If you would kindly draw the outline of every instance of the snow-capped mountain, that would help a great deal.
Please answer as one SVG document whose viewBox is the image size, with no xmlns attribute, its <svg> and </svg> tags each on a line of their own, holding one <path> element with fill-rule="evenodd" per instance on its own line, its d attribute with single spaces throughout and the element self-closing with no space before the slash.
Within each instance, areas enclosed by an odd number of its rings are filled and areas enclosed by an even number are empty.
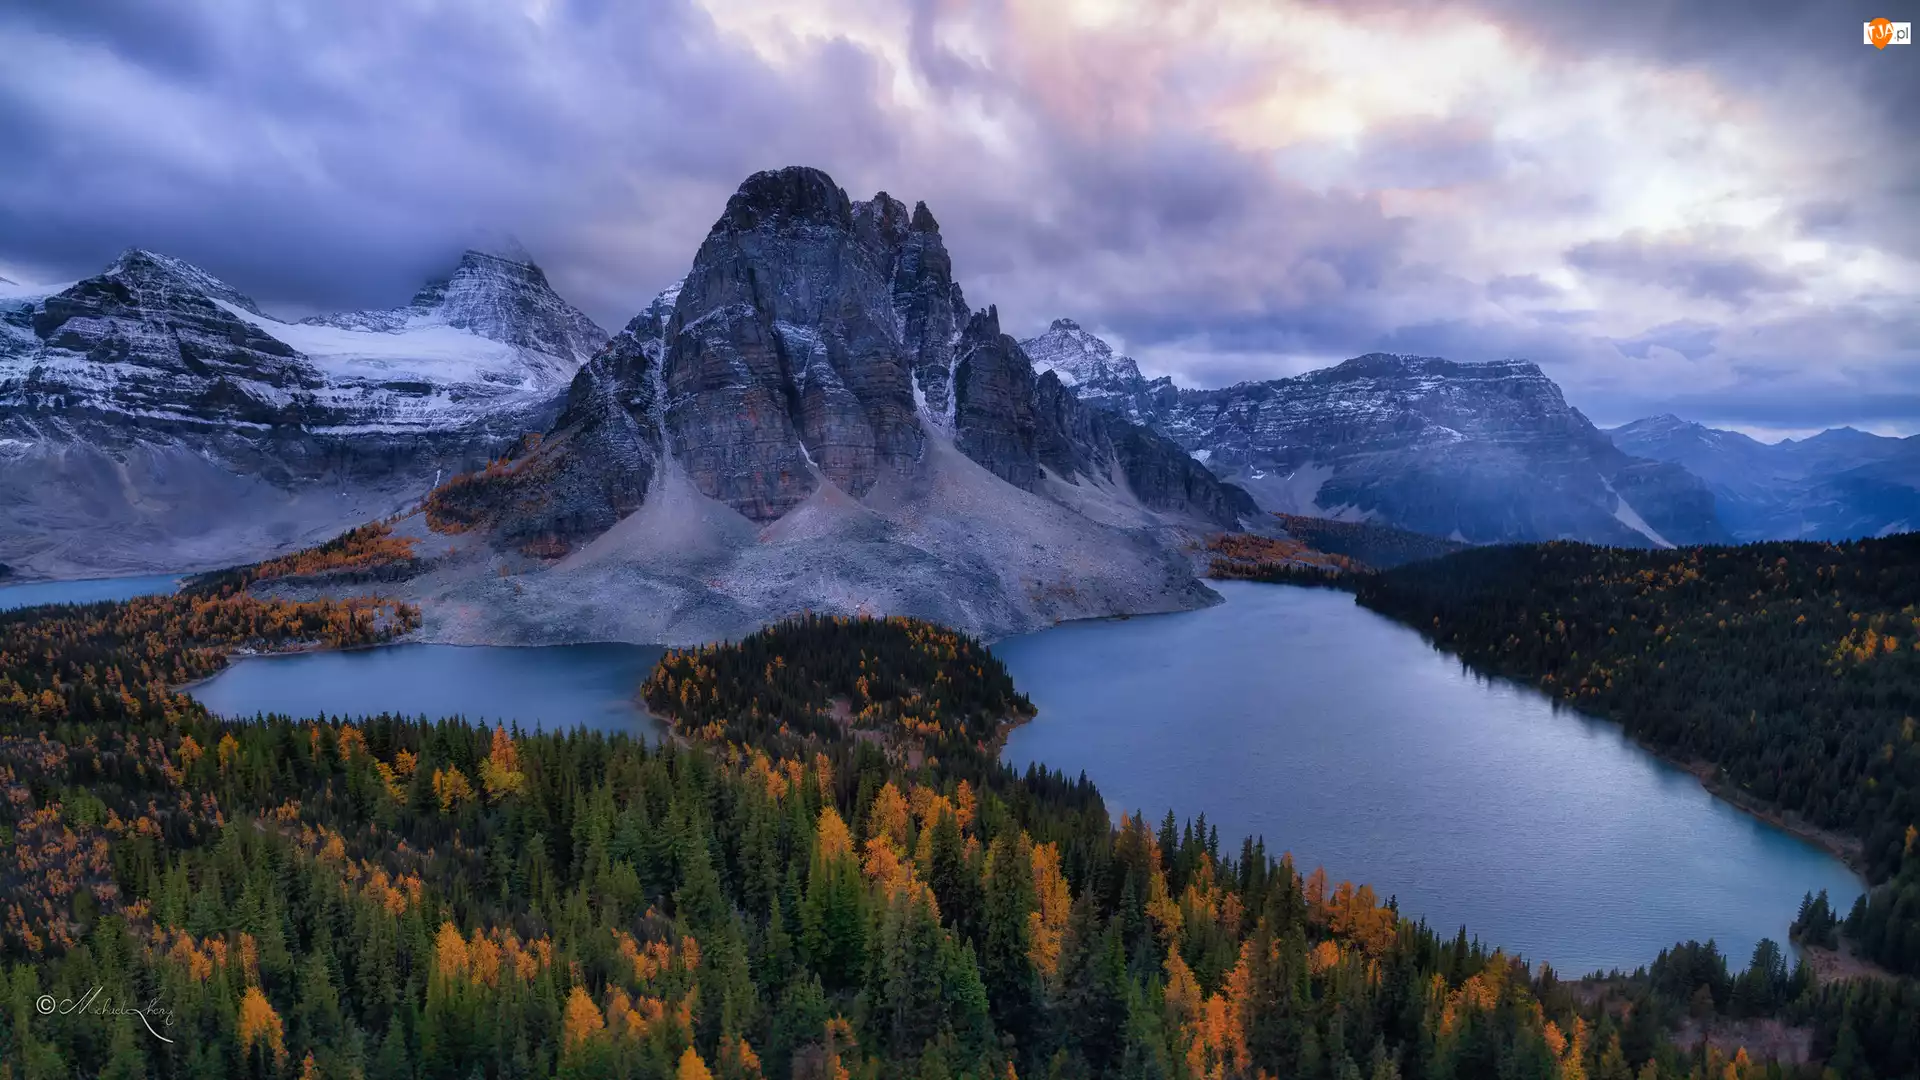
<svg viewBox="0 0 1920 1080">
<path fill-rule="evenodd" d="M 467 467 L 551 422 L 567 383 L 604 335 L 549 288 L 537 268 L 470 252 L 446 281 L 428 287 L 403 318 L 288 323 L 274 318 L 236 288 L 182 259 L 130 248 L 102 273 L 61 288 L 10 286 L 0 297 L 0 450 L 8 457 L 0 497 L 18 510 L 0 526 L 0 559 L 36 573 L 70 574 L 203 565 L 245 559 L 392 509 L 430 487 L 436 475 Z"/>
<path fill-rule="evenodd" d="M 1374 521 L 1474 543 L 1569 538 L 1606 543 L 1659 546 L 1726 539 L 1705 486 L 1681 467 L 1625 455 L 1577 411 L 1536 365 L 1522 361 L 1463 364 L 1437 358 L 1371 354 L 1304 375 L 1213 390 L 1177 390 L 1168 379 L 1145 380 L 1130 361 L 1120 363 L 1106 344 L 1070 322 L 1060 321 L 1032 342 L 1057 369 L 1073 371 L 1081 400 L 1143 422 L 1179 443 L 1218 475 L 1246 487 L 1268 510 Z"/>
<path fill-rule="evenodd" d="M 1131 357 L 1117 356 L 1106 341 L 1086 331 L 1071 319 L 1061 318 L 1053 321 L 1047 332 L 1020 343 L 1032 360 L 1036 371 L 1053 371 L 1066 386 L 1099 392 L 1110 386 L 1127 385 L 1142 378 L 1137 365 Z"/>
<path fill-rule="evenodd" d="M 1831 429 L 1805 439 L 1763 443 L 1741 433 L 1712 428 L 1668 414 L 1636 421 L 1608 431 L 1615 444 L 1628 453 L 1680 465 L 1703 478 L 1714 491 L 1722 517 L 1737 539 L 1847 539 L 1920 529 L 1920 437 L 1901 439 L 1875 435 L 1850 428 Z"/>
<path fill-rule="evenodd" d="M 397 309 L 316 316 L 302 320 L 302 324 L 359 332 L 407 336 L 442 328 L 468 333 L 522 351 L 521 361 L 548 384 L 563 384 L 610 336 L 554 292 L 541 269 L 520 251 L 517 258 L 503 253 L 467 250 L 451 274 L 425 285 L 407 306 Z M 422 349 L 434 351 L 423 341 Z"/>
</svg>

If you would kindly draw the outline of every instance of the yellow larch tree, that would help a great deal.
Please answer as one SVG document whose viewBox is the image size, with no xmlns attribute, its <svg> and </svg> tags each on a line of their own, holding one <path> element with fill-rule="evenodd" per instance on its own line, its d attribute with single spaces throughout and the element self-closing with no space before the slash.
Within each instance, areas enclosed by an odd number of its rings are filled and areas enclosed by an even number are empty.
<svg viewBox="0 0 1920 1080">
<path fill-rule="evenodd" d="M 712 1075 L 704 1061 L 693 1047 L 689 1046 L 683 1052 L 679 1060 L 675 1075 L 676 1080 L 712 1080 Z"/>
<path fill-rule="evenodd" d="M 816 852 L 823 862 L 854 853 L 851 835 L 844 821 L 830 804 L 823 808 L 818 819 L 816 831 Z"/>
<path fill-rule="evenodd" d="M 496 801 L 508 795 L 524 794 L 527 779 L 521 769 L 515 742 L 500 725 L 493 732 L 489 757 L 481 764 L 480 771 L 483 786 L 489 798 Z"/>
<path fill-rule="evenodd" d="M 1072 900 L 1068 885 L 1062 873 L 1058 844 L 1052 842 L 1033 846 L 1031 860 L 1038 908 L 1028 914 L 1029 934 L 1028 956 L 1036 968 L 1050 979 L 1057 974 L 1061 948 L 1071 912 Z"/>
<path fill-rule="evenodd" d="M 277 1068 L 284 1068 L 286 1055 L 282 1021 L 258 986 L 249 986 L 244 993 L 240 1007 L 236 1029 L 236 1036 L 243 1053 L 251 1053 L 256 1047 L 270 1052 Z"/>
<path fill-rule="evenodd" d="M 605 1022 L 600 1011 L 583 988 L 577 985 L 571 989 L 564 1011 L 563 1028 L 563 1049 L 568 1052 L 575 1052 L 605 1029 Z"/>
<path fill-rule="evenodd" d="M 905 852 L 911 814 L 908 802 L 893 782 L 887 781 L 875 796 L 869 810 L 867 833 L 870 838 L 883 838 L 893 845 L 897 852 Z"/>
<path fill-rule="evenodd" d="M 445 770 L 436 769 L 432 775 L 431 782 L 442 813 L 451 813 L 474 797 L 474 790 L 466 775 L 457 768 L 451 766 Z"/>
</svg>

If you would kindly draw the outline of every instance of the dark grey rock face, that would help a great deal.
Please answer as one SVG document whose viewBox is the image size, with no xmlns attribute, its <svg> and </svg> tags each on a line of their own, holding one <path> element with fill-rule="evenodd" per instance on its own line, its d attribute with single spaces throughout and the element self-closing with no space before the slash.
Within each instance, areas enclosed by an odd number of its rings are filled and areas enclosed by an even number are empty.
<svg viewBox="0 0 1920 1080">
<path fill-rule="evenodd" d="M 1737 539 L 1849 539 L 1920 529 L 1920 437 L 1901 439 L 1874 435 L 1848 428 L 1830 430 L 1805 439 L 1763 443 L 1738 432 L 1714 429 L 1669 415 L 1639 420 L 1607 432 L 1623 452 L 1680 466 L 1707 481 L 1728 529 Z"/>
<path fill-rule="evenodd" d="M 1082 401 L 1147 424 L 1202 459 L 1215 474 L 1242 482 L 1272 510 L 1330 516 L 1364 516 L 1416 531 L 1488 542 L 1567 538 L 1621 544 L 1712 542 L 1729 538 L 1716 516 L 1711 491 L 1684 470 L 1632 457 L 1620 451 L 1566 400 L 1536 365 L 1521 361 L 1464 364 L 1433 358 L 1371 354 L 1301 376 L 1212 390 L 1177 390 L 1163 380 L 1148 382 L 1130 362 L 1068 320 L 1061 320 L 1030 343 L 1054 370 L 1070 373 Z"/>
<path fill-rule="evenodd" d="M 0 338 L 0 400 L 0 412 L 47 411 L 192 427 L 271 426 L 320 419 L 324 411 L 311 396 L 322 384 L 321 374 L 297 352 L 220 304 L 257 314 L 253 301 L 187 263 L 138 249 L 126 251 L 106 272 L 78 283 L 18 312 L 12 321 L 31 332 Z"/>
<path fill-rule="evenodd" d="M 549 434 L 497 475 L 479 475 L 438 489 L 429 503 L 436 520 L 467 528 L 484 527 L 504 546 L 537 546 L 541 553 L 556 556 L 601 533 L 641 506 L 658 476 L 664 448 L 658 421 L 664 327 L 673 307 L 665 296 L 636 317 L 580 370 L 567 391 L 564 407 Z"/>
<path fill-rule="evenodd" d="M 1022 491 L 1041 491 L 1043 457 L 1052 474 L 1070 484 L 1082 477 L 1138 483 L 1141 503 L 1229 526 L 1246 497 L 1225 487 L 1173 444 L 1059 393 L 1044 391 L 1019 344 L 1001 332 L 995 310 L 968 314 L 936 222 L 923 203 L 912 210 L 885 193 L 856 204 L 817 169 L 793 168 L 753 175 L 742 185 L 708 235 L 688 275 L 581 371 L 570 394 L 567 412 L 536 458 L 605 457 L 605 462 L 568 464 L 565 475 L 581 477 L 624 460 L 657 460 L 626 446 L 604 447 L 595 431 L 641 431 L 621 436 L 673 455 L 699 491 L 762 523 L 778 520 L 827 483 L 859 499 L 885 475 L 915 470 L 924 459 L 929 426 L 948 434 L 963 454 Z M 585 536 L 646 494 L 647 480 L 625 489 L 610 481 L 569 481 L 580 496 L 553 500 L 568 508 L 562 532 Z M 655 400 L 652 379 L 659 379 L 657 434 L 636 403 Z M 617 412 L 627 419 L 616 426 L 602 419 Z"/>
<path fill-rule="evenodd" d="M 1077 485 L 1084 478 L 1121 476 L 1141 503 L 1151 509 L 1200 517 L 1225 529 L 1235 529 L 1243 519 L 1258 517 L 1260 511 L 1253 498 L 1240 488 L 1219 479 L 1178 444 L 1160 434 L 1077 397 L 1052 369 L 1037 378 L 1034 395 L 1039 461 L 1054 475 Z"/>
<path fill-rule="evenodd" d="M 1227 529 L 1234 529 L 1241 521 L 1259 516 L 1260 510 L 1252 496 L 1238 486 L 1221 480 L 1173 441 L 1141 425 L 1124 422 L 1109 424 L 1106 430 L 1129 486 L 1144 505 L 1157 510 L 1187 513 L 1203 517 Z"/>
<path fill-rule="evenodd" d="M 754 175 L 736 193 L 702 245 L 665 328 L 666 426 L 675 448 L 700 490 L 760 522 L 777 518 L 812 494 L 820 476 L 856 497 L 870 490 L 882 469 L 918 459 L 923 441 L 913 398 L 912 358 L 893 305 L 893 265 L 857 230 L 853 205 L 823 172 L 791 168 Z"/>
<path fill-rule="evenodd" d="M 1029 491 L 1037 488 L 1040 478 L 1034 403 L 1035 381 L 1032 365 L 1015 340 L 1001 332 L 996 309 L 991 307 L 970 317 L 960 339 L 955 380 L 954 437 L 959 450 L 1007 482 Z M 1056 441 L 1071 440 L 1075 433 L 1070 428 L 1057 434 Z"/>
<path fill-rule="evenodd" d="M 953 280 L 951 262 L 934 218 L 924 203 L 917 203 L 909 216 L 904 204 L 882 192 L 871 201 L 854 206 L 862 241 L 878 253 L 889 268 L 893 305 L 902 328 L 903 343 L 910 355 L 916 388 L 930 415 L 951 420 L 953 413 L 952 387 L 958 338 L 970 315 L 959 285 Z"/>
</svg>

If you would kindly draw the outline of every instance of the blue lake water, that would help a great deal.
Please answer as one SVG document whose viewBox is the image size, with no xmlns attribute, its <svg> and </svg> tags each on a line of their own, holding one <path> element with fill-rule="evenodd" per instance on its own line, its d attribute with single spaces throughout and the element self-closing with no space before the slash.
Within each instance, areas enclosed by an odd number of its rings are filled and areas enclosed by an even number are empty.
<svg viewBox="0 0 1920 1080">
<path fill-rule="evenodd" d="M 1115 813 L 1143 810 L 1156 826 L 1168 807 L 1184 818 L 1204 812 L 1234 854 L 1243 835 L 1263 835 L 1271 852 L 1290 850 L 1302 872 L 1322 865 L 1332 880 L 1363 881 L 1448 933 L 1461 924 L 1483 939 L 1571 974 L 1644 964 L 1677 940 L 1714 938 L 1740 968 L 1761 936 L 1782 942 L 1803 893 L 1825 888 L 1843 912 L 1860 892 L 1860 881 L 1837 859 L 1710 796 L 1693 777 L 1634 746 L 1617 725 L 1558 708 L 1533 689 L 1478 678 L 1410 630 L 1327 590 L 1226 582 L 1215 584 L 1228 603 L 1192 613 L 1065 625 L 993 646 L 1040 714 L 1010 736 L 1005 757 L 1022 768 L 1032 760 L 1093 779 Z"/>
<path fill-rule="evenodd" d="M 528 648 L 468 647 L 426 644 L 403 644 L 379 648 L 242 659 L 190 692 L 216 714 L 244 717 L 273 712 L 297 717 L 374 715 L 384 712 L 402 715 L 463 716 L 470 720 L 559 729 L 579 726 L 653 739 L 660 729 L 636 701 L 637 690 L 664 651 L 657 647 L 605 644 Z"/>
<path fill-rule="evenodd" d="M 1021 768 L 1032 760 L 1095 780 L 1112 810 L 1207 817 L 1235 853 L 1243 835 L 1263 835 L 1274 853 L 1289 849 L 1303 872 L 1315 866 L 1398 897 L 1402 909 L 1448 931 L 1462 924 L 1481 938 L 1570 974 L 1644 964 L 1676 940 L 1715 938 L 1741 967 L 1759 937 L 1782 941 L 1802 893 L 1824 888 L 1845 911 L 1861 885 L 1838 860 L 1711 797 L 1692 777 L 1634 746 L 1615 725 L 1556 708 L 1537 691 L 1475 677 L 1412 632 L 1330 591 L 1227 582 L 1218 586 L 1229 602 L 1199 612 L 1067 625 L 993 646 L 1039 709 L 1037 720 L 1012 733 L 1005 756 Z M 499 649 L 407 644 L 376 649 L 241 660 L 192 692 L 216 712 L 232 716 L 403 713 L 658 735 L 633 696 L 662 650 L 621 644 Z"/>
<path fill-rule="evenodd" d="M 174 591 L 181 580 L 180 575 L 150 575 L 132 577 L 0 585 L 0 611 L 47 604 L 88 603 L 170 593 Z"/>
</svg>

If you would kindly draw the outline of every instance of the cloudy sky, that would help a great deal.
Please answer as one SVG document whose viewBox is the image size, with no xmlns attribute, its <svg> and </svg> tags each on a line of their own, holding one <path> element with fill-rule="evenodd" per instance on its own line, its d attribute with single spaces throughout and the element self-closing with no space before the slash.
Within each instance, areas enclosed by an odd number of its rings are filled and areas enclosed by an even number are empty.
<svg viewBox="0 0 1920 1080">
<path fill-rule="evenodd" d="M 612 328 L 679 275 L 735 185 L 753 170 L 795 163 L 825 168 L 857 199 L 879 190 L 928 203 L 941 223 L 968 297 L 1024 336 L 1065 314 L 1113 338 L 1148 370 L 1201 386 L 1293 373 L 1371 350 L 1536 359 L 1598 423 L 1669 411 L 1766 435 L 1850 424 L 1902 435 L 1920 428 L 1920 48 L 1866 48 L 1860 23 L 1876 16 L 1920 22 L 1920 0 L 1612 0 L 1213 0 L 9 0 L 0 19 L 0 275 L 27 281 L 73 280 L 135 243 L 194 260 L 270 305 L 291 311 L 396 305 L 474 235 L 515 233 L 571 299 Z"/>
</svg>

